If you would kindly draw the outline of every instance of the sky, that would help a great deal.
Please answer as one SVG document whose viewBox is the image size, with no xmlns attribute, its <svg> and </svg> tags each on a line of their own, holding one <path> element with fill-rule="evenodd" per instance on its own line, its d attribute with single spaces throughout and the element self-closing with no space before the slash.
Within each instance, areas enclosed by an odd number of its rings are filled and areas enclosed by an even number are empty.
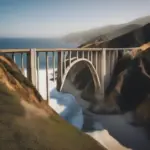
<svg viewBox="0 0 150 150">
<path fill-rule="evenodd" d="M 139 17 L 150 15 L 150 0 L 0 0 L 0 37 L 56 37 L 63 36 L 69 33 L 82 31 L 97 27 L 99 27 L 111 24 L 118 24 L 127 22 Z"/>
</svg>

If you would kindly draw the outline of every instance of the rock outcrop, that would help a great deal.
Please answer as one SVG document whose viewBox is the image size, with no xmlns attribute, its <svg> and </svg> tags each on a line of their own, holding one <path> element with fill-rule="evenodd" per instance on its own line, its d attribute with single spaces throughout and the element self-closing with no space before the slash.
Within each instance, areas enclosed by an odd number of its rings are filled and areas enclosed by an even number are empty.
<svg viewBox="0 0 150 150">
<path fill-rule="evenodd" d="M 0 58 L 0 119 L 0 150 L 24 150 L 28 149 L 45 150 L 63 150 L 61 149 L 70 150 L 106 150 L 106 148 L 94 140 L 90 137 L 69 124 L 61 118 L 44 102 L 42 98 L 38 92 L 30 82 L 21 73 L 21 72 L 11 59 L 5 56 L 1 55 Z"/>
<path fill-rule="evenodd" d="M 141 45 L 141 50 L 130 54 L 126 54 L 123 58 L 120 59 L 114 69 L 113 75 L 112 76 L 111 81 L 107 89 L 106 90 L 104 103 L 103 101 L 102 104 L 99 104 L 99 108 L 95 109 L 95 111 L 94 112 L 103 114 L 104 112 L 105 114 L 112 113 L 122 113 L 130 111 L 134 111 L 134 116 L 135 122 L 131 122 L 135 125 L 140 125 L 144 126 L 149 129 L 150 121 L 150 48 L 149 43 L 142 46 Z"/>
</svg>

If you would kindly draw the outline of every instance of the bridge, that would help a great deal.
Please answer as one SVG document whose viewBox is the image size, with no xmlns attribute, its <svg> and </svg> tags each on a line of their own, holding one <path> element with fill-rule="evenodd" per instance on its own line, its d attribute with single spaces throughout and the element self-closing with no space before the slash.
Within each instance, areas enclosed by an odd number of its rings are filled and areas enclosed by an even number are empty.
<svg viewBox="0 0 150 150">
<path fill-rule="evenodd" d="M 23 73 L 25 73 L 23 71 L 25 67 L 24 63 L 24 59 L 26 59 L 27 78 L 32 82 L 35 87 L 39 90 L 39 64 L 40 56 L 39 54 L 43 52 L 45 53 L 45 60 L 46 82 L 47 100 L 48 100 L 50 96 L 49 87 L 50 85 L 48 83 L 49 79 L 49 75 L 48 71 L 50 67 L 49 64 L 52 66 L 53 72 L 53 80 L 57 79 L 57 88 L 60 92 L 62 89 L 68 74 L 74 66 L 81 69 L 82 64 L 83 65 L 89 69 L 93 79 L 94 83 L 94 89 L 95 91 L 99 91 L 103 94 L 108 84 L 113 71 L 115 65 L 118 59 L 119 58 L 126 52 L 130 51 L 138 48 L 73 48 L 69 49 L 65 48 L 49 49 L 37 49 L 33 48 L 35 49 L 0 49 L 1 54 L 7 55 L 11 56 L 15 63 L 16 61 L 16 55 L 20 54 L 20 60 L 21 65 L 20 68 Z M 55 68 L 57 68 L 57 76 L 56 78 L 56 73 Z M 72 75 L 74 76 L 77 74 L 75 73 Z M 26 57 L 22 56 L 26 54 Z"/>
</svg>

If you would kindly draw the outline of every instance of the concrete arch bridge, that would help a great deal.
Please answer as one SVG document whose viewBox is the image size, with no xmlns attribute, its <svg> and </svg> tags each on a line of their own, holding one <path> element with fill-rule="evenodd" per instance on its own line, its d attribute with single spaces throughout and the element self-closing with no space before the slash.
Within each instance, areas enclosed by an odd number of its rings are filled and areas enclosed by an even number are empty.
<svg viewBox="0 0 150 150">
<path fill-rule="evenodd" d="M 106 88 L 109 83 L 114 67 L 119 57 L 120 58 L 126 52 L 133 50 L 132 48 L 125 49 L 121 48 L 84 48 L 79 49 L 75 49 L 65 52 L 60 52 L 58 55 L 58 68 L 57 87 L 58 91 L 62 91 L 64 87 L 66 80 L 68 80 L 78 89 L 83 90 L 83 95 L 86 99 L 90 98 L 90 94 L 92 97 L 94 93 L 97 92 L 101 93 L 101 95 L 104 95 L 104 92 Z M 66 92 L 70 89 L 65 89 Z"/>
<path fill-rule="evenodd" d="M 98 91 L 100 93 L 104 95 L 104 92 L 109 82 L 115 65 L 118 59 L 119 58 L 126 52 L 133 50 L 133 48 L 68 48 L 58 48 L 56 49 L 8 49 L 2 50 L 1 48 L 0 52 L 5 54 L 7 53 L 11 53 L 12 55 L 13 60 L 16 61 L 15 56 L 16 52 L 21 54 L 21 67 L 22 71 L 24 69 L 23 62 L 23 54 L 26 53 L 27 59 L 27 76 L 37 88 L 39 91 L 39 53 L 41 52 L 45 52 L 46 56 L 45 58 L 46 62 L 45 67 L 46 65 L 46 87 L 47 99 L 48 101 L 50 96 L 49 93 L 49 87 L 50 85 L 48 84 L 49 80 L 49 53 L 52 53 L 51 58 L 52 62 L 50 63 L 52 64 L 54 80 L 55 80 L 56 74 L 55 76 L 56 62 L 57 64 L 57 90 L 62 91 L 66 81 L 68 80 L 78 89 L 82 90 L 87 93 L 90 94 Z M 55 55 L 57 52 L 57 56 Z M 90 91 L 88 90 L 90 87 Z"/>
</svg>

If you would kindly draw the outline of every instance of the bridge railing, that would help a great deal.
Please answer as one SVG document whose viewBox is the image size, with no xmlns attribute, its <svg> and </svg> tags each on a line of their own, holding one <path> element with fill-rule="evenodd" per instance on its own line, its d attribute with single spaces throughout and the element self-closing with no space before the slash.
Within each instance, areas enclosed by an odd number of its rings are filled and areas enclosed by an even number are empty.
<svg viewBox="0 0 150 150">
<path fill-rule="evenodd" d="M 16 61 L 16 57 L 19 57 L 19 62 L 19 67 L 23 74 L 25 73 L 24 71 L 26 70 L 24 69 L 29 67 L 29 62 L 30 64 L 29 60 L 30 56 L 30 49 L 0 49 L 0 54 L 2 55 L 6 55 L 12 58 L 15 63 L 17 63 L 18 61 L 17 59 Z M 29 73 L 27 75 L 29 79 L 31 79 Z"/>
<path fill-rule="evenodd" d="M 54 49 L 47 49 L 43 50 L 37 49 L 33 48 L 35 49 L 0 49 L 0 54 L 2 55 L 6 55 L 12 58 L 15 63 L 19 66 L 19 68 L 24 75 L 30 80 L 40 93 L 40 86 L 43 86 L 41 85 L 40 84 L 40 77 L 39 79 L 40 73 L 40 69 L 44 70 L 45 72 L 45 77 L 43 77 L 42 80 L 44 80 L 43 78 L 47 79 L 46 80 L 45 84 L 46 88 L 44 87 L 46 90 L 43 96 L 45 100 L 46 99 L 48 101 L 50 96 L 49 87 L 49 78 L 50 74 L 49 73 L 49 69 L 52 69 L 52 77 L 51 77 L 54 82 L 55 82 L 56 76 L 56 68 L 58 68 L 57 63 L 58 65 L 58 59 L 56 53 L 59 53 Z M 40 59 L 40 57 L 42 57 L 41 61 Z M 41 65 L 40 63 L 41 62 Z"/>
<path fill-rule="evenodd" d="M 63 77 L 67 68 L 71 66 L 72 62 L 81 58 L 86 59 L 90 61 L 94 64 L 96 71 L 101 71 L 97 69 L 98 67 L 98 63 L 97 63 L 100 59 L 104 62 L 100 64 L 105 65 L 106 65 L 106 51 L 110 51 L 108 52 L 114 51 L 118 52 L 119 51 L 129 51 L 138 48 L 56 48 L 58 49 L 55 48 L 51 49 L 0 49 L 0 53 L 7 54 L 13 59 L 15 63 L 16 63 L 21 67 L 19 67 L 24 74 L 26 69 L 26 75 L 27 77 L 33 84 L 38 90 L 41 85 L 39 83 L 39 76 L 40 64 L 42 67 L 46 72 L 46 95 L 45 99 L 48 101 L 50 96 L 49 87 L 49 69 L 53 70 L 52 71 L 52 79 L 54 82 L 57 81 L 57 88 L 59 91 L 63 81 Z M 102 75 L 104 76 L 106 71 L 106 67 L 102 67 L 104 68 Z M 102 54 L 102 58 L 99 58 L 99 57 L 100 52 Z M 45 60 L 40 62 L 40 58 L 41 57 Z M 18 60 L 19 57 L 19 62 Z"/>
</svg>

